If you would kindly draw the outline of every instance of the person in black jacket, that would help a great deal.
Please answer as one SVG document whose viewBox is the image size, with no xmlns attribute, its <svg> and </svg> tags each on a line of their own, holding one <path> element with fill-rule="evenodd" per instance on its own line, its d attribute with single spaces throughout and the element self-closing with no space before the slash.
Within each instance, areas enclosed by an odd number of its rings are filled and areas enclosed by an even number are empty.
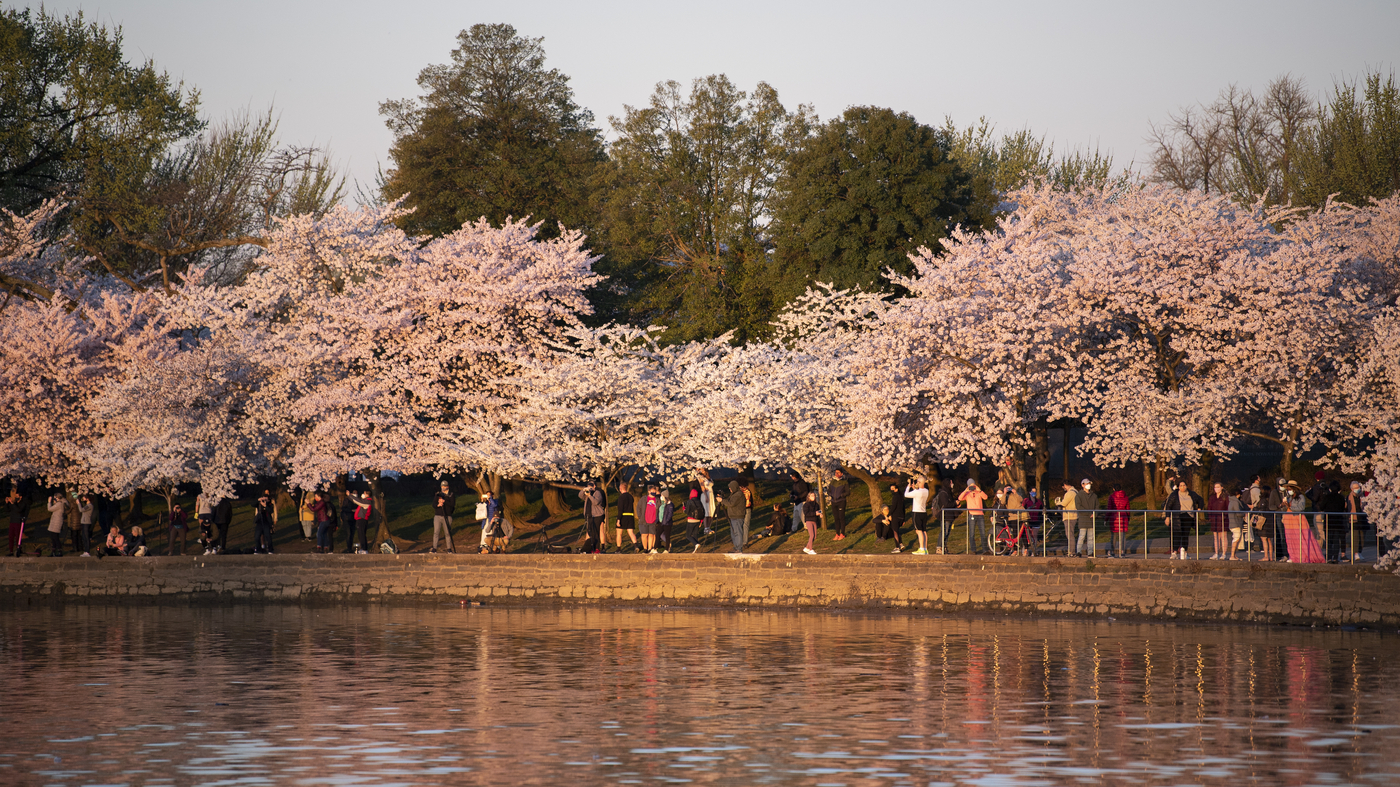
<svg viewBox="0 0 1400 787">
<path fill-rule="evenodd" d="M 944 554 L 947 535 L 948 518 L 945 514 L 945 510 L 957 508 L 945 484 L 940 481 L 937 490 L 927 508 L 927 515 L 931 521 L 940 523 L 940 540 L 939 545 L 936 549 L 936 554 Z"/>
<path fill-rule="evenodd" d="M 1329 562 L 1346 562 L 1350 555 L 1347 544 L 1348 526 L 1348 517 L 1345 512 L 1346 500 L 1341 494 L 1340 482 L 1333 480 L 1328 483 L 1326 490 L 1319 495 L 1315 510 L 1320 511 L 1325 518 L 1326 555 Z"/>
<path fill-rule="evenodd" d="M 1164 510 L 1178 513 L 1170 515 L 1172 558 L 1186 560 L 1190 536 L 1196 530 L 1197 514 L 1204 508 L 1205 502 L 1197 493 L 1190 491 L 1186 481 L 1180 481 L 1177 490 L 1173 492 L 1164 505 Z"/>
<path fill-rule="evenodd" d="M 264 490 L 254 503 L 254 553 L 273 554 L 273 535 L 277 519 L 277 511 L 275 503 L 269 490 Z"/>
<path fill-rule="evenodd" d="M 436 553 L 440 534 L 444 536 L 448 552 L 456 553 L 451 528 L 456 496 L 451 493 L 449 482 L 444 479 L 434 499 L 433 536 L 433 542 L 429 552 Z"/>
<path fill-rule="evenodd" d="M 231 499 L 223 496 L 214 508 L 213 523 L 218 531 L 218 544 L 217 549 L 219 553 L 227 553 L 227 547 L 228 533 L 231 526 L 233 504 Z"/>
<path fill-rule="evenodd" d="M 342 501 L 339 511 L 339 518 L 340 526 L 345 530 L 345 554 L 353 554 L 355 550 L 355 512 L 357 508 L 352 491 L 346 490 L 342 496 Z"/>
<path fill-rule="evenodd" d="M 849 482 L 845 480 L 843 471 L 839 469 L 833 473 L 833 480 L 827 489 L 832 511 L 833 527 L 835 531 L 834 540 L 845 540 L 846 520 L 846 510 L 849 492 Z"/>
<path fill-rule="evenodd" d="M 891 501 L 889 505 L 889 517 L 888 534 L 895 542 L 894 552 L 902 551 L 900 531 L 905 518 L 906 499 L 902 489 L 896 479 L 896 483 L 890 486 L 891 496 Z"/>
<path fill-rule="evenodd" d="M 629 491 L 630 487 L 627 482 L 619 482 L 619 494 L 617 500 L 617 517 L 615 529 L 616 535 L 616 546 L 619 551 L 623 548 L 623 536 L 625 532 L 634 548 L 639 548 L 637 534 L 635 503 L 634 497 Z"/>
</svg>

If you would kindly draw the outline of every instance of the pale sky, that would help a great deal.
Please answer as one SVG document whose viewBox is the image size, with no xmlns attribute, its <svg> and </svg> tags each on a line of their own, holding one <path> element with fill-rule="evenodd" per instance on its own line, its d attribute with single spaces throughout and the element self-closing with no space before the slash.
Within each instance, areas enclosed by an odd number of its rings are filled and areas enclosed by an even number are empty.
<svg viewBox="0 0 1400 787">
<path fill-rule="evenodd" d="M 370 185 L 392 142 L 377 110 L 381 100 L 419 95 L 415 77 L 425 65 L 447 62 L 458 32 L 476 23 L 509 22 L 524 36 L 543 37 L 549 65 L 570 76 L 577 102 L 593 111 L 602 126 L 625 105 L 644 104 L 658 81 L 725 73 L 743 90 L 766 80 L 788 106 L 811 103 L 823 120 L 853 105 L 885 105 L 937 126 L 949 114 L 962 127 L 984 115 L 1005 133 L 1026 126 L 1065 147 L 1101 147 L 1121 166 L 1146 163 L 1148 124 L 1187 104 L 1210 101 L 1227 84 L 1259 89 L 1280 73 L 1291 72 L 1318 93 L 1370 69 L 1395 70 L 1400 62 L 1400 2 L 1330 0 L 1326 2 L 996 2 L 809 2 L 717 1 L 698 3 L 462 0 L 381 2 L 86 0 L 45 3 L 52 13 L 83 11 L 94 21 L 122 26 L 129 60 L 153 58 L 158 67 L 200 89 L 204 114 L 215 121 L 240 108 L 279 110 L 282 142 L 327 144 L 348 175 Z"/>
</svg>

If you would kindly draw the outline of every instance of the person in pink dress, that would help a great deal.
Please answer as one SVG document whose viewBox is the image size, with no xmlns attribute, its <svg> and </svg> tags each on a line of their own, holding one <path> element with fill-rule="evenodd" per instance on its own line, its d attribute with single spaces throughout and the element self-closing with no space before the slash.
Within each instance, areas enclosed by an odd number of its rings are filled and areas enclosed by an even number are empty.
<svg viewBox="0 0 1400 787">
<path fill-rule="evenodd" d="M 1296 481 L 1289 481 L 1284 496 L 1287 513 L 1282 518 L 1289 551 L 1288 561 L 1292 563 L 1325 563 L 1326 559 L 1318 544 L 1307 517 L 1304 513 L 1308 502 Z"/>
<path fill-rule="evenodd" d="M 1126 558 L 1126 536 L 1129 528 L 1130 518 L 1130 499 L 1120 484 L 1114 484 L 1113 490 L 1108 499 L 1108 509 L 1114 513 L 1110 514 L 1110 527 L 1111 541 L 1109 553 L 1110 557 Z"/>
</svg>

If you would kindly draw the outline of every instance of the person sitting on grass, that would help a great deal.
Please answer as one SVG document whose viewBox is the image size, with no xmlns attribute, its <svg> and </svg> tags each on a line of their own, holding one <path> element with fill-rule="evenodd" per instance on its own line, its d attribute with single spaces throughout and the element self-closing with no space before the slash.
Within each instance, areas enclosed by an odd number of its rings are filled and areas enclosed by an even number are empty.
<svg viewBox="0 0 1400 787">
<path fill-rule="evenodd" d="M 143 557 L 148 555 L 149 553 L 143 528 L 139 526 L 133 526 L 131 530 L 131 537 L 126 540 L 125 552 L 128 556 Z"/>
<path fill-rule="evenodd" d="M 122 534 L 120 530 L 116 525 L 112 525 L 108 532 L 102 554 L 106 556 L 125 556 L 127 552 L 126 538 Z"/>
<path fill-rule="evenodd" d="M 784 534 L 790 516 L 783 502 L 780 501 L 772 506 L 772 513 L 769 524 L 762 533 L 763 537 L 770 537 Z"/>
</svg>

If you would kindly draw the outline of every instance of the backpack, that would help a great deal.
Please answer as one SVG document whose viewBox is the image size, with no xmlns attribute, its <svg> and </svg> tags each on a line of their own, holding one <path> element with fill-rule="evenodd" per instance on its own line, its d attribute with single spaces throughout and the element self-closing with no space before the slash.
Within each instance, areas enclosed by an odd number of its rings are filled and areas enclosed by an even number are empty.
<svg viewBox="0 0 1400 787">
<path fill-rule="evenodd" d="M 387 538 L 381 545 L 381 552 L 385 554 L 393 554 L 397 555 L 401 552 L 392 538 Z"/>
<path fill-rule="evenodd" d="M 693 497 L 688 499 L 685 505 L 685 514 L 688 519 L 700 520 L 704 518 L 704 509 L 698 497 Z"/>
</svg>

